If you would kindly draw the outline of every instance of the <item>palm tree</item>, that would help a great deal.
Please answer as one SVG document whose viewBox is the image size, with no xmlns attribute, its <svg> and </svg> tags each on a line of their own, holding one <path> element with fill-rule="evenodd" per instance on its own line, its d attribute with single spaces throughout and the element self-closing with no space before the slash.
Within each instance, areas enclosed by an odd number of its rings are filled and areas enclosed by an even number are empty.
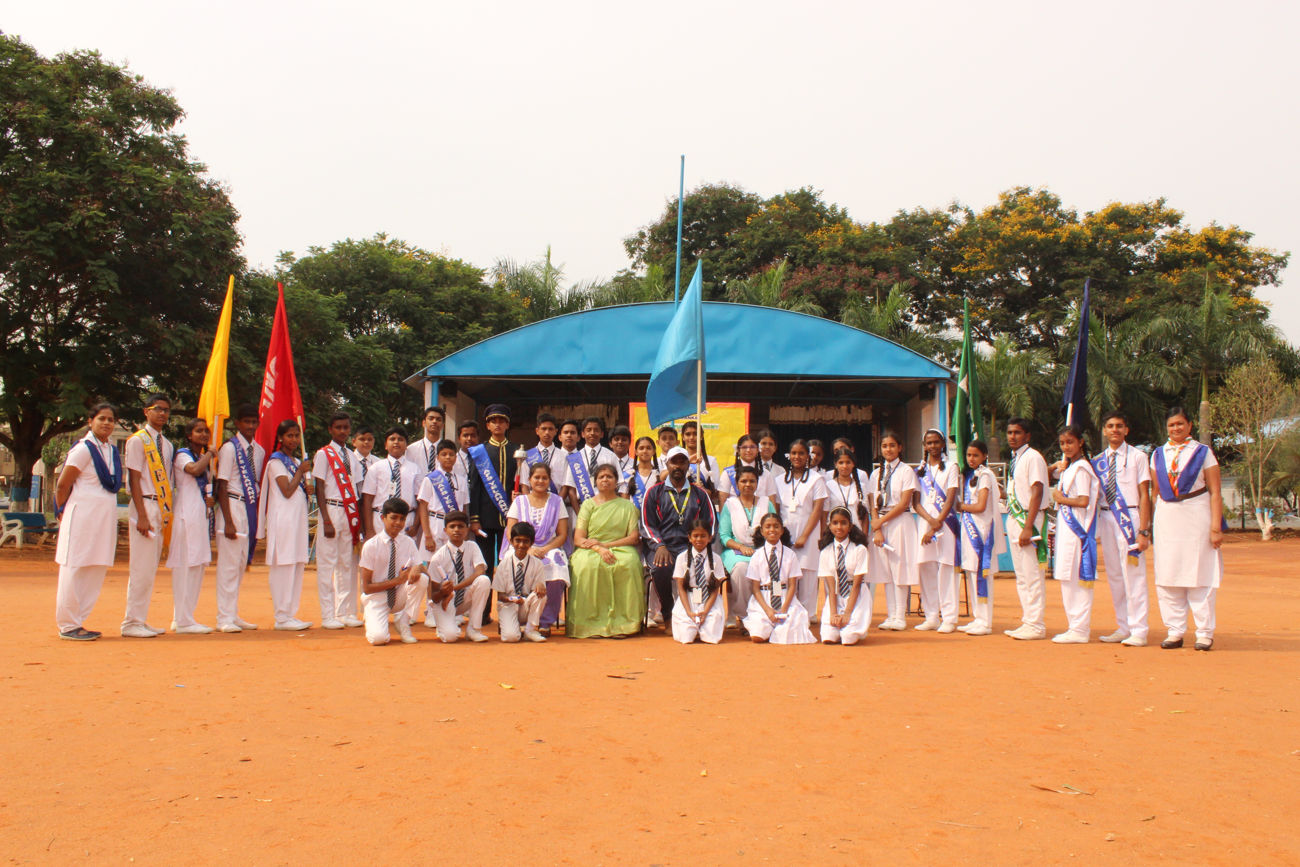
<svg viewBox="0 0 1300 867">
<path fill-rule="evenodd" d="M 988 413 L 988 429 L 991 437 L 998 428 L 999 413 L 1004 419 L 1013 416 L 1031 416 L 1036 403 L 1052 399 L 1051 369 L 1049 356 L 1044 349 L 1017 350 L 1010 336 L 1001 334 L 994 340 L 990 352 L 977 358 L 976 367 L 982 405 Z"/>
<path fill-rule="evenodd" d="M 563 266 L 554 264 L 548 245 L 544 259 L 520 265 L 511 259 L 498 259 L 492 270 L 493 280 L 500 286 L 520 299 L 527 312 L 528 321 L 533 322 L 587 309 L 592 306 L 593 296 L 600 291 L 601 284 L 595 282 L 574 284 L 566 289 L 561 284 L 563 277 Z"/>
<path fill-rule="evenodd" d="M 593 308 L 635 303 L 656 302 L 672 299 L 673 285 L 666 280 L 663 267 L 656 264 L 649 264 L 641 276 L 628 271 L 622 271 L 608 282 L 595 288 L 591 296 L 591 304 Z"/>
<path fill-rule="evenodd" d="M 1164 404 L 1158 395 L 1177 391 L 1183 383 L 1176 367 L 1159 354 L 1145 350 L 1145 326 L 1129 319 L 1114 328 L 1110 328 L 1094 314 L 1090 316 L 1088 363 L 1088 410 L 1094 424 L 1109 410 L 1122 410 L 1132 419 L 1135 429 L 1160 435 Z M 1062 347 L 1062 355 L 1050 373 L 1051 391 L 1057 395 L 1063 392 L 1074 346 L 1069 344 Z M 1077 311 L 1069 328 L 1070 332 L 1077 329 Z"/>
<path fill-rule="evenodd" d="M 727 286 L 727 296 L 729 301 L 785 309 L 795 312 L 824 317 L 826 311 L 820 306 L 806 297 L 792 298 L 783 297 L 784 283 L 787 265 L 784 260 L 777 265 L 740 280 L 733 280 Z"/>
<path fill-rule="evenodd" d="M 897 343 L 928 357 L 953 356 L 954 341 L 945 339 L 929 331 L 918 329 L 908 322 L 907 314 L 910 310 L 911 300 L 900 283 L 895 282 L 883 301 L 877 297 L 873 302 L 864 294 L 859 294 L 844 304 L 841 314 L 842 323 L 874 334 Z"/>
</svg>

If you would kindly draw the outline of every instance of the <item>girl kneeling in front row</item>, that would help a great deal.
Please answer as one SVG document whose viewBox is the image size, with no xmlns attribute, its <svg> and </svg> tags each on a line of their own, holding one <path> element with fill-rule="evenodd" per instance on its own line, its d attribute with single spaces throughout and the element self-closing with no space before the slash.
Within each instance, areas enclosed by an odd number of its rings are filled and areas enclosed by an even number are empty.
<svg viewBox="0 0 1300 867">
<path fill-rule="evenodd" d="M 689 545 L 677 558 L 673 575 L 678 587 L 678 603 L 673 610 L 672 623 L 673 638 L 679 642 L 689 644 L 698 639 L 715 645 L 722 640 L 727 617 L 726 588 L 727 577 L 720 558 L 712 550 L 712 536 L 710 526 L 698 520 L 692 524 L 688 534 Z"/>
<path fill-rule="evenodd" d="M 818 573 L 825 584 L 826 596 L 821 618 L 820 631 L 822 643 L 852 645 L 867 635 L 872 608 L 873 593 L 871 585 L 866 583 L 868 552 L 866 535 L 854 520 L 851 512 L 846 507 L 837 507 L 831 510 L 828 529 L 822 538 Z"/>
<path fill-rule="evenodd" d="M 796 554 L 789 545 L 790 535 L 778 515 L 770 513 L 763 516 L 754 540 L 756 550 L 747 572 L 752 591 L 743 625 L 755 643 L 794 644 L 816 643 L 809 625 L 808 611 L 795 596 L 801 574 L 801 567 Z"/>
</svg>

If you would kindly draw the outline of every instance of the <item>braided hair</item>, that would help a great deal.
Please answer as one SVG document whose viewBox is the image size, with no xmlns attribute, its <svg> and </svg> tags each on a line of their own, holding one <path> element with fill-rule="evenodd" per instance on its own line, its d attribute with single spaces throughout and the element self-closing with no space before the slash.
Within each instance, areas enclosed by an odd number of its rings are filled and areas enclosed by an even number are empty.
<svg viewBox="0 0 1300 867">
<path fill-rule="evenodd" d="M 720 582 L 715 576 L 715 553 L 711 544 L 707 549 L 707 566 L 709 573 L 709 579 L 707 587 L 709 592 L 715 591 Z M 693 560 L 695 552 L 694 545 L 688 544 L 686 550 L 686 573 L 688 584 L 693 568 Z M 697 518 L 690 525 L 688 529 L 688 536 L 698 528 L 712 534 L 712 528 L 702 519 Z"/>
<path fill-rule="evenodd" d="M 843 447 L 835 453 L 835 462 L 836 466 L 841 457 L 846 457 L 854 464 L 851 474 L 858 496 L 857 512 L 859 520 L 865 520 L 868 514 L 865 505 L 865 498 L 857 468 L 856 459 L 852 451 Z M 836 482 L 838 486 L 838 468 L 836 468 Z"/>
</svg>

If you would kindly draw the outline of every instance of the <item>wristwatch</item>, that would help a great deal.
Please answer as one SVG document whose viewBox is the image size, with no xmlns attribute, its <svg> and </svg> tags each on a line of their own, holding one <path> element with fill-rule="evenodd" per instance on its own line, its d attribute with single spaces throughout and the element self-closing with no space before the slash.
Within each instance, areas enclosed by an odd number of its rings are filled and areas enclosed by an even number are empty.
<svg viewBox="0 0 1300 867">
<path fill-rule="evenodd" d="M 1140 535 L 1151 539 L 1152 533 L 1151 529 L 1143 529 L 1138 531 L 1139 536 Z"/>
</svg>

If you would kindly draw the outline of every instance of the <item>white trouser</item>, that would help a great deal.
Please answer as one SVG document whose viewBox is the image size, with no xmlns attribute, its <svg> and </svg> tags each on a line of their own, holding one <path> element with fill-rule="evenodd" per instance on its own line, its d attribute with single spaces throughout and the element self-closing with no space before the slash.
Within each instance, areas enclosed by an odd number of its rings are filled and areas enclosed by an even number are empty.
<svg viewBox="0 0 1300 867">
<path fill-rule="evenodd" d="M 986 600 L 979 598 L 977 572 L 967 571 L 968 593 L 973 621 L 985 627 L 992 628 L 992 619 L 994 588 L 993 574 L 985 572 L 985 582 L 988 596 Z"/>
<path fill-rule="evenodd" d="M 467 632 L 479 632 L 482 616 L 490 594 L 490 581 L 485 573 L 477 577 L 466 589 L 460 606 L 454 606 L 454 596 L 450 595 L 439 604 L 433 604 L 432 611 L 439 639 L 445 643 L 452 643 L 460 639 L 460 630 L 456 623 L 456 615 L 468 615 Z"/>
<path fill-rule="evenodd" d="M 390 640 L 389 621 L 390 610 L 387 599 L 387 591 L 361 595 L 366 640 L 371 644 L 378 646 L 387 644 Z M 422 573 L 415 584 L 401 583 L 395 588 L 395 617 L 398 625 L 408 625 L 417 618 L 422 601 L 427 598 L 428 576 Z"/>
<path fill-rule="evenodd" d="M 873 586 L 878 586 L 881 590 L 884 600 L 886 608 L 885 620 L 890 621 L 894 619 L 897 612 L 896 596 L 895 591 L 896 586 L 892 580 L 884 580 L 875 583 Z M 899 615 L 899 619 L 902 619 L 902 615 Z"/>
<path fill-rule="evenodd" d="M 1117 631 L 1146 640 L 1148 632 L 1148 592 L 1145 553 L 1132 560 L 1127 555 L 1128 544 L 1111 512 L 1107 510 L 1099 510 L 1097 528 L 1097 533 L 1116 617 Z M 1139 518 L 1137 507 L 1130 507 L 1129 512 L 1136 528 Z"/>
<path fill-rule="evenodd" d="M 219 516 L 217 520 L 216 541 L 216 575 L 217 627 L 235 625 L 238 619 L 238 597 L 241 583 L 248 564 L 248 528 L 245 504 L 241 501 L 231 499 L 229 505 L 232 515 L 232 523 L 241 537 L 231 540 L 224 535 L 224 518 Z"/>
<path fill-rule="evenodd" d="M 499 602 L 498 607 L 499 635 L 502 641 L 508 643 L 519 642 L 521 635 L 520 621 L 525 624 L 524 629 L 530 633 L 538 630 L 542 611 L 545 605 L 545 600 L 532 591 L 522 603 Z"/>
<path fill-rule="evenodd" d="M 155 500 L 145 499 L 143 503 L 154 535 L 150 538 L 138 532 L 135 519 L 128 520 L 129 557 L 129 573 L 125 614 L 122 627 L 146 624 L 151 597 L 163 547 L 163 533 L 160 508 Z"/>
<path fill-rule="evenodd" d="M 1022 623 L 1042 633 L 1046 633 L 1045 614 L 1045 586 L 1044 565 L 1039 562 L 1036 543 L 1024 546 L 1020 545 L 1018 541 L 1022 526 L 1013 519 L 1007 521 L 1008 543 L 1015 573 L 1017 590 L 1022 608 Z"/>
<path fill-rule="evenodd" d="M 937 562 L 919 563 L 921 601 L 926 621 L 956 624 L 958 617 L 959 589 L 959 577 L 957 567 Z"/>
<path fill-rule="evenodd" d="M 1167 629 L 1169 638 L 1181 638 L 1186 632 L 1189 609 L 1194 620 L 1197 640 L 1213 640 L 1215 628 L 1215 608 L 1217 587 L 1173 587 L 1157 585 L 1157 597 L 1162 619 Z"/>
<path fill-rule="evenodd" d="M 1062 600 L 1067 620 L 1067 628 L 1070 633 L 1086 636 L 1090 635 L 1090 625 L 1095 581 L 1068 580 L 1058 582 L 1061 587 Z"/>
<path fill-rule="evenodd" d="M 893 591 L 892 598 L 893 604 L 891 607 L 891 617 L 901 622 L 905 622 L 909 605 L 911 589 L 911 585 L 899 584 L 891 584 Z"/>
<path fill-rule="evenodd" d="M 702 623 L 688 617 L 685 611 L 685 606 L 680 600 L 674 607 L 672 618 L 672 633 L 675 640 L 684 644 L 692 643 L 698 638 L 705 643 L 718 644 L 722 639 L 725 627 L 724 603 L 720 595 L 708 611 Z"/>
<path fill-rule="evenodd" d="M 56 624 L 59 631 L 64 632 L 82 627 L 92 610 L 102 589 L 108 566 L 104 565 L 74 567 L 61 565 L 58 573 L 56 597 Z"/>
<path fill-rule="evenodd" d="M 354 569 L 354 551 L 345 508 L 341 506 L 326 505 L 334 531 L 333 539 L 324 536 L 323 525 L 318 524 L 315 541 L 318 595 L 322 620 L 340 619 L 346 616 L 356 617 L 358 597 L 357 573 Z"/>
<path fill-rule="evenodd" d="M 819 582 L 816 568 L 810 569 L 801 569 L 801 575 L 797 582 L 796 597 L 807 613 L 816 612 L 819 595 Z"/>
<path fill-rule="evenodd" d="M 750 561 L 739 561 L 734 565 L 729 582 L 729 606 L 731 615 L 739 618 L 743 618 L 748 608 L 748 604 L 752 591 L 752 585 L 747 576 L 747 572 L 750 565 Z"/>
<path fill-rule="evenodd" d="M 173 623 L 176 628 L 196 625 L 194 614 L 200 592 L 205 565 L 201 564 L 189 567 L 176 567 L 172 569 L 172 585 L 174 605 Z"/>
<path fill-rule="evenodd" d="M 296 563 L 287 565 L 269 565 L 268 570 L 268 582 L 274 610 L 275 622 L 277 626 L 295 618 L 299 607 L 305 564 Z"/>
</svg>

